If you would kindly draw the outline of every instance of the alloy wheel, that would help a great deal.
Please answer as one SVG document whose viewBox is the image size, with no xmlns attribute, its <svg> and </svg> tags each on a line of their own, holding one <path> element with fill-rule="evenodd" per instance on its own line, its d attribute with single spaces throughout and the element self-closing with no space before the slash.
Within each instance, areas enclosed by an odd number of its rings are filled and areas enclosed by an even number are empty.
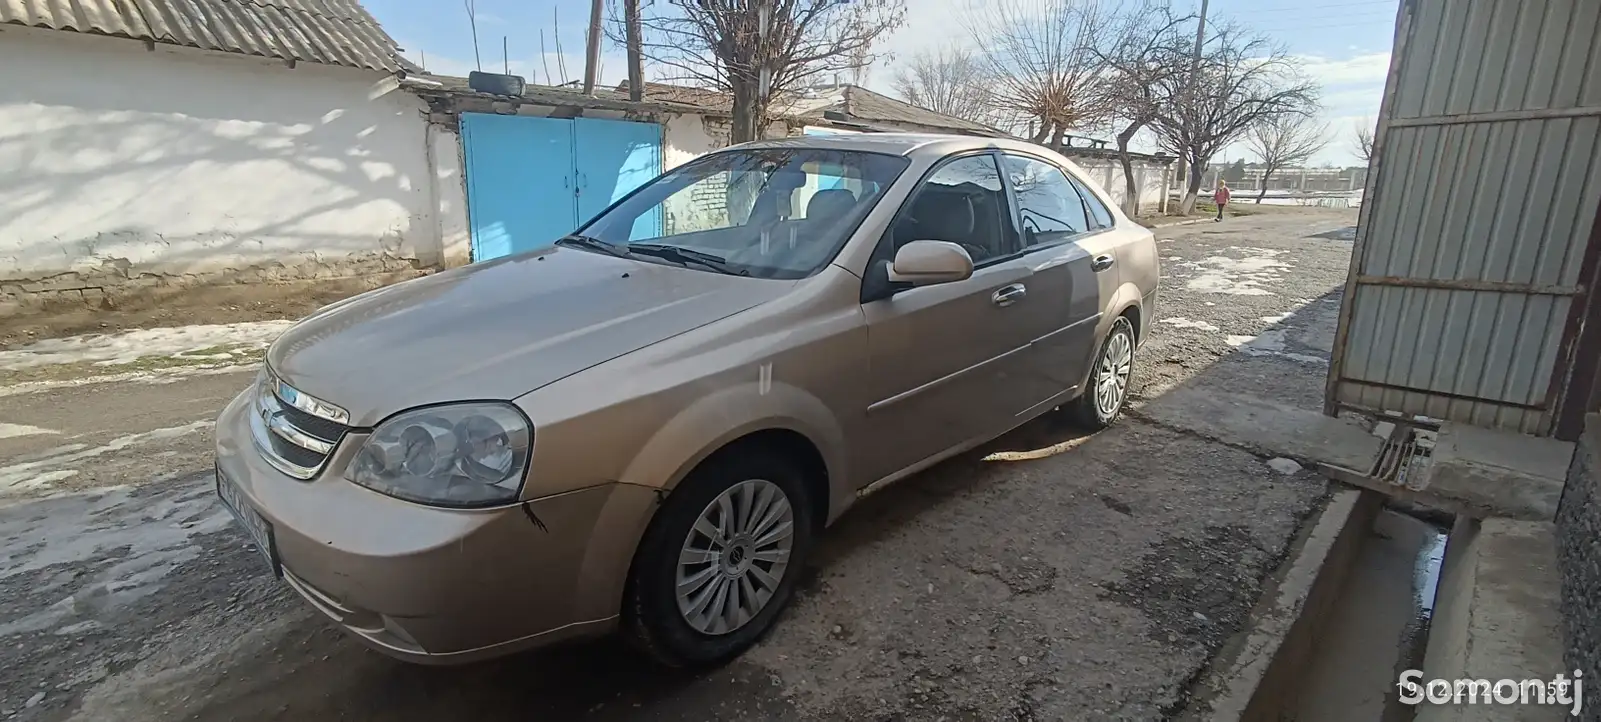
<svg viewBox="0 0 1601 722">
<path fill-rule="evenodd" d="M 768 605 L 785 576 L 794 542 L 794 514 L 789 498 L 779 486 L 766 480 L 752 479 L 733 485 L 714 498 L 701 513 L 685 538 L 677 563 L 676 601 L 684 620 L 696 631 L 709 635 L 724 635 L 744 627 Z"/>
<path fill-rule="evenodd" d="M 1095 400 L 1097 410 L 1105 419 L 1115 415 L 1120 408 L 1128 387 L 1132 361 L 1132 344 L 1129 334 L 1117 331 L 1108 339 L 1095 382 Z"/>
</svg>

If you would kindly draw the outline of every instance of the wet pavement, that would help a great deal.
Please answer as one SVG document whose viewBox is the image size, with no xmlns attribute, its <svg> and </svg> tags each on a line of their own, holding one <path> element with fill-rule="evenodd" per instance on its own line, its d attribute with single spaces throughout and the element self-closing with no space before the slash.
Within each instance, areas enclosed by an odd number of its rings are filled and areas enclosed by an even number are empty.
<svg viewBox="0 0 1601 722">
<path fill-rule="evenodd" d="M 0 505 L 0 718 L 39 720 L 381 720 L 1158 719 L 1181 711 L 1204 663 L 1243 625 L 1263 580 L 1281 559 L 1297 528 L 1325 496 L 1325 483 L 1309 471 L 1270 466 L 1268 454 L 1210 440 L 1184 424 L 1147 422 L 1143 410 L 1177 387 L 1212 388 L 1266 395 L 1281 403 L 1317 408 L 1350 244 L 1333 233 L 1355 224 L 1355 212 L 1310 211 L 1273 214 L 1159 231 L 1165 276 L 1157 327 L 1135 362 L 1143 387 L 1128 418 L 1112 430 L 1085 439 L 1051 417 L 873 495 L 828 530 L 793 608 L 760 646 L 722 669 L 696 676 L 663 672 L 612 642 L 588 643 L 459 668 L 418 668 L 391 661 L 348 641 L 273 579 L 211 496 L 206 420 L 252 377 L 250 370 L 164 371 L 121 381 L 0 391 L 0 427 L 43 430 L 0 437 L 0 479 L 24 479 Z"/>
</svg>

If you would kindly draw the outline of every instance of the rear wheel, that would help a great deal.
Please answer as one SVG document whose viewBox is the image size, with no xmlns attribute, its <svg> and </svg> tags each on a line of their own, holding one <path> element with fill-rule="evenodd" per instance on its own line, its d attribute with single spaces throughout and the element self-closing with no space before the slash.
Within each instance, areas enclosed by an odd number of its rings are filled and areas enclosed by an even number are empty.
<svg viewBox="0 0 1601 722">
<path fill-rule="evenodd" d="M 1065 409 L 1076 424 L 1088 429 L 1099 430 L 1109 427 L 1119 418 L 1126 403 L 1132 372 L 1135 343 L 1133 327 L 1128 318 L 1119 316 L 1113 323 L 1097 355 L 1087 389 Z"/>
<path fill-rule="evenodd" d="M 630 576 L 624 626 L 633 641 L 658 661 L 672 667 L 709 665 L 723 662 L 743 652 L 763 636 L 793 596 L 795 584 L 810 547 L 812 522 L 807 486 L 799 468 L 774 454 L 746 453 L 716 456 L 691 473 L 666 501 L 643 538 Z"/>
</svg>

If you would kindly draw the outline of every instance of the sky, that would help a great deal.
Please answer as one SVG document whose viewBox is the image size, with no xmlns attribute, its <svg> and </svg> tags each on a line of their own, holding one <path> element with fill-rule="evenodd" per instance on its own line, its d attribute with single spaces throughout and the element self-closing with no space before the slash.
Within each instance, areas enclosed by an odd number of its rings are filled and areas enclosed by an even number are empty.
<svg viewBox="0 0 1601 722">
<path fill-rule="evenodd" d="M 463 75 L 478 66 L 495 73 L 505 68 L 536 83 L 581 80 L 589 0 L 364 0 L 365 5 L 412 60 L 439 74 Z M 1330 144 L 1312 160 L 1313 164 L 1355 165 L 1353 129 L 1358 122 L 1376 117 L 1388 66 L 1398 0 L 1209 0 L 1209 18 L 1230 17 L 1279 41 L 1302 62 L 1307 74 L 1322 85 L 1323 121 L 1329 123 Z M 968 24 L 952 21 L 970 12 L 972 0 L 906 0 L 907 20 L 875 49 L 881 57 L 868 71 L 863 85 L 893 95 L 890 85 L 898 64 L 919 51 L 972 42 Z M 613 86 L 627 76 L 622 47 L 605 42 L 600 63 L 600 81 Z M 472 30 L 466 5 L 473 3 L 478 35 L 478 61 L 474 56 Z M 1249 156 L 1242 145 L 1235 144 L 1213 163 Z M 1198 12 L 1200 0 L 1172 0 L 1176 11 Z M 655 77 L 647 62 L 646 77 Z"/>
</svg>

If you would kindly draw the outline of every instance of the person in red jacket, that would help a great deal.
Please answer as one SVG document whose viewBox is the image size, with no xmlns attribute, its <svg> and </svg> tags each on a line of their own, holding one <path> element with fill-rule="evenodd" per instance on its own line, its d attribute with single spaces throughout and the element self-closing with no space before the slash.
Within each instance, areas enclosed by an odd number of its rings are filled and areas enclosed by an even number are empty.
<svg viewBox="0 0 1601 722">
<path fill-rule="evenodd" d="M 1220 178 L 1217 183 L 1217 187 L 1214 193 L 1214 200 L 1217 207 L 1217 215 L 1213 222 L 1221 222 L 1224 208 L 1230 200 L 1231 193 L 1225 182 Z"/>
</svg>

